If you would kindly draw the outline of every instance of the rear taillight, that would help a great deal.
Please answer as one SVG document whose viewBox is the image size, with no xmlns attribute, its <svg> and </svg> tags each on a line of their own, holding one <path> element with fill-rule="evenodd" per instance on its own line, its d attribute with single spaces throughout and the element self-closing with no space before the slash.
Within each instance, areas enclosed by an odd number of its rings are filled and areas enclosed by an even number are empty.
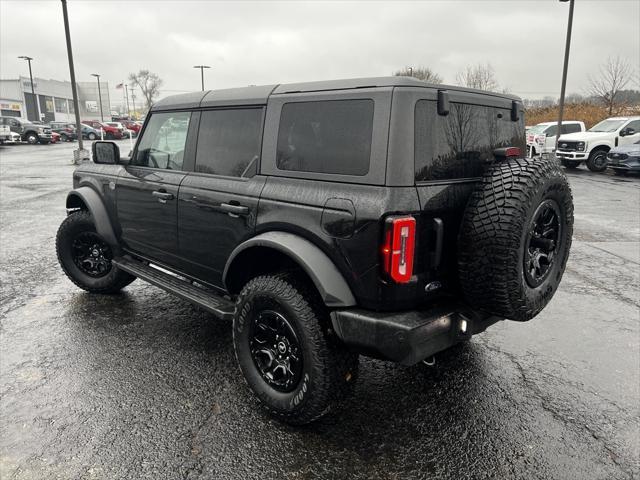
<svg viewBox="0 0 640 480">
<path fill-rule="evenodd" d="M 416 222 L 414 217 L 410 216 L 393 216 L 386 219 L 385 224 L 384 239 L 382 248 L 383 268 L 384 272 L 393 280 L 398 283 L 406 283 L 411 279 L 413 271 L 413 267 L 415 243 L 415 230 Z"/>
</svg>

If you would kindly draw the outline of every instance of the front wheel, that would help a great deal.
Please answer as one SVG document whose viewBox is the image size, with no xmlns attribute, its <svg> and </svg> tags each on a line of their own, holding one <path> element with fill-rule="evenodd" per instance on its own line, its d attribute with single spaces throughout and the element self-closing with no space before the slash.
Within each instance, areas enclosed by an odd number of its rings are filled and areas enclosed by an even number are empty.
<svg viewBox="0 0 640 480">
<path fill-rule="evenodd" d="M 135 277 L 119 269 L 112 263 L 113 257 L 113 250 L 96 231 L 91 214 L 86 211 L 76 211 L 65 218 L 58 230 L 56 238 L 56 249 L 58 260 L 67 277 L 80 288 L 93 293 L 116 293 L 134 280 Z"/>
<path fill-rule="evenodd" d="M 304 282 L 296 281 L 288 274 L 262 276 L 252 279 L 242 290 L 237 301 L 233 329 L 233 337 L 236 356 L 241 370 L 249 386 L 269 413 L 287 423 L 299 425 L 309 423 L 319 418 L 337 406 L 357 376 L 358 356 L 350 352 L 334 337 L 329 334 L 327 312 L 315 292 L 310 288 L 303 288 Z"/>
<path fill-rule="evenodd" d="M 607 167 L 607 152 L 603 150 L 594 150 L 590 155 L 586 163 L 590 171 L 597 172 L 603 172 Z"/>
<path fill-rule="evenodd" d="M 31 145 L 36 145 L 34 144 L 38 143 L 38 136 L 34 133 L 29 133 L 26 137 L 26 141 Z"/>
<path fill-rule="evenodd" d="M 88 134 L 88 139 L 91 140 L 96 140 L 97 137 L 95 133 L 92 132 Z"/>
</svg>

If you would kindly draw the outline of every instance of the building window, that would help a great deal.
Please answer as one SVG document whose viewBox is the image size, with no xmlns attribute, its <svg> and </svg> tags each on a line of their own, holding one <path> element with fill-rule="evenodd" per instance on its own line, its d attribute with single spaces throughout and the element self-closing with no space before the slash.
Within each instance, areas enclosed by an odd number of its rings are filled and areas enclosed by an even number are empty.
<svg viewBox="0 0 640 480">
<path fill-rule="evenodd" d="M 55 97 L 54 96 L 55 110 L 58 113 L 66 113 L 68 112 L 67 105 L 67 99 Z"/>
</svg>

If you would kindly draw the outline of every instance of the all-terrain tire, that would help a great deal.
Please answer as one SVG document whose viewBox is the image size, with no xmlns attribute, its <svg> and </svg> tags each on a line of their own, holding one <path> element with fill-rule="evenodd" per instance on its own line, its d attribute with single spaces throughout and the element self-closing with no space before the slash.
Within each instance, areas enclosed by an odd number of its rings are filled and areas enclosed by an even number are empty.
<svg viewBox="0 0 640 480">
<path fill-rule="evenodd" d="M 597 149 L 592 151 L 586 163 L 589 170 L 595 172 L 602 172 L 606 170 L 607 166 L 607 159 L 606 161 L 607 152 L 601 149 Z"/>
<path fill-rule="evenodd" d="M 336 409 L 348 394 L 357 377 L 358 367 L 358 355 L 348 351 L 330 331 L 328 313 L 317 294 L 304 280 L 287 273 L 255 277 L 246 284 L 237 298 L 233 329 L 233 338 L 236 357 L 245 379 L 263 407 L 272 415 L 283 422 L 296 425 L 307 424 Z M 298 382 L 290 387 L 289 391 L 281 391 L 269 384 L 257 366 L 258 362 L 252 353 L 251 344 L 254 335 L 255 321 L 262 312 L 276 312 L 284 317 L 295 332 L 302 356 L 302 365 Z"/>
<path fill-rule="evenodd" d="M 572 169 L 577 169 L 582 161 L 571 160 L 563 159 L 562 158 L 561 163 L 565 168 Z"/>
<path fill-rule="evenodd" d="M 121 270 L 110 262 L 112 256 L 110 248 L 105 252 L 108 259 L 109 269 L 98 276 L 93 276 L 83 271 L 74 259 L 74 242 L 79 235 L 88 233 L 99 240 L 91 214 L 87 211 L 79 210 L 68 215 L 59 227 L 56 237 L 56 251 L 59 263 L 69 279 L 80 288 L 93 293 L 112 294 L 118 292 L 133 281 L 135 277 Z"/>
<path fill-rule="evenodd" d="M 459 261 L 459 277 L 464 296 L 471 306 L 500 317 L 521 321 L 529 320 L 539 313 L 551 299 L 557 289 L 563 274 L 569 254 L 573 228 L 573 204 L 571 191 L 566 178 L 554 159 L 513 159 L 490 166 L 470 198 L 463 219 L 458 239 Z M 538 250 L 532 249 L 534 236 L 536 244 L 543 242 L 550 251 L 549 256 L 552 260 L 544 275 L 533 275 L 529 269 L 535 259 L 541 264 Z M 554 228 L 548 227 L 547 235 L 557 239 L 551 243 L 538 235 L 538 223 L 547 221 L 545 215 L 551 217 Z M 551 213 L 540 211 L 547 207 Z"/>
</svg>

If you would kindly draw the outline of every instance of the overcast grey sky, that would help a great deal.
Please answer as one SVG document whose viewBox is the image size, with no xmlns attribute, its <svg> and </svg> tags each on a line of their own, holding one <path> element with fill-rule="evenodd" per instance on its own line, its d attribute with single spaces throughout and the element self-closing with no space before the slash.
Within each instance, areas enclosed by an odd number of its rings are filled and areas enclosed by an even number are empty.
<svg viewBox="0 0 640 480">
<path fill-rule="evenodd" d="M 213 68 L 205 72 L 207 88 L 215 88 L 324 79 L 388 75 L 403 66 L 429 66 L 441 75 L 447 83 L 455 83 L 456 73 L 470 63 L 491 62 L 500 83 L 522 97 L 558 96 L 568 9 L 568 4 L 553 0 L 380 1 L 372 2 L 315 1 L 256 2 L 188 1 L 110 1 L 68 0 L 68 4 L 77 80 L 92 80 L 91 73 L 99 73 L 113 86 L 142 67 L 158 73 L 165 82 L 162 94 L 200 89 L 199 71 L 192 68 L 196 64 L 209 64 Z M 639 88 L 640 54 L 640 0 L 576 0 L 573 40 L 567 91 L 585 94 L 588 84 L 587 76 L 610 55 L 619 55 L 629 60 L 636 72 L 633 88 Z M 6 79 L 28 74 L 26 62 L 15 58 L 19 55 L 33 56 L 34 76 L 64 80 L 69 78 L 60 1 L 0 0 L 0 76 Z"/>
</svg>

